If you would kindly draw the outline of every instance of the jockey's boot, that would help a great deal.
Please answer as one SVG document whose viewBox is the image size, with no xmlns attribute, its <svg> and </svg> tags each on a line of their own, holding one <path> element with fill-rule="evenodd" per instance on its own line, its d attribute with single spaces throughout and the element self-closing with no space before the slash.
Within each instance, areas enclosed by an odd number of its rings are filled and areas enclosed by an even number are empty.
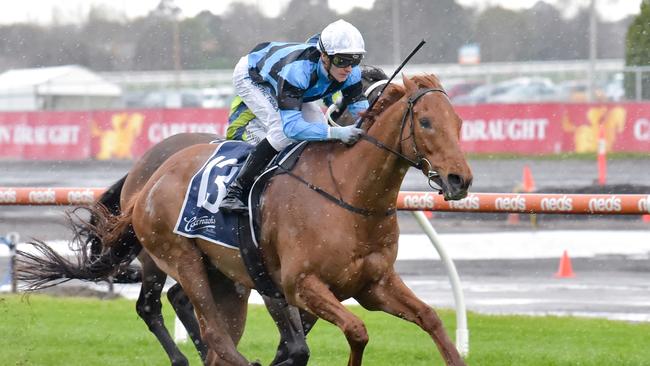
<svg viewBox="0 0 650 366">
<path fill-rule="evenodd" d="M 248 213 L 248 208 L 246 202 L 246 197 L 257 175 L 273 158 L 278 153 L 265 138 L 258 144 L 252 150 L 238 174 L 237 178 L 230 186 L 225 197 L 220 204 L 219 210 L 223 212 L 244 213 Z"/>
</svg>

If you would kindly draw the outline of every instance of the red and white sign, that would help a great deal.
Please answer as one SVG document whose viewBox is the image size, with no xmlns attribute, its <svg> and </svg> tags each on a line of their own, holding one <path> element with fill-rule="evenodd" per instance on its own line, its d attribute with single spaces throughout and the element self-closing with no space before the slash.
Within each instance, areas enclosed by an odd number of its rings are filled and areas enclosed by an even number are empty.
<svg viewBox="0 0 650 366">
<path fill-rule="evenodd" d="M 6 112 L 0 114 L 0 159 L 28 159 L 63 160 L 86 159 L 90 157 L 90 130 L 85 127 L 89 122 L 89 113 L 73 112 Z"/>
<path fill-rule="evenodd" d="M 457 106 L 456 110 L 463 120 L 461 139 L 464 151 L 476 153 L 552 154 L 569 152 L 586 153 L 597 153 L 600 130 L 604 132 L 605 147 L 608 152 L 650 152 L 650 109 L 646 103 L 630 103 L 578 104 L 544 103 L 542 104 L 489 104 L 473 106 Z"/>
<path fill-rule="evenodd" d="M 82 112 L 10 112 L 0 113 L 0 159 L 27 159 L 60 160 L 93 158 L 98 159 L 134 159 L 139 157 L 151 147 L 165 138 L 181 132 L 208 132 L 224 136 L 227 127 L 228 109 L 150 109 L 146 110 L 121 110 Z M 605 149 L 609 152 L 650 152 L 650 104 L 638 103 L 572 104 L 546 103 L 542 104 L 490 104 L 474 106 L 457 106 L 456 110 L 463 120 L 461 139 L 464 152 L 475 153 L 549 154 L 570 152 L 585 153 L 597 153 L 599 131 L 604 131 Z"/>
</svg>

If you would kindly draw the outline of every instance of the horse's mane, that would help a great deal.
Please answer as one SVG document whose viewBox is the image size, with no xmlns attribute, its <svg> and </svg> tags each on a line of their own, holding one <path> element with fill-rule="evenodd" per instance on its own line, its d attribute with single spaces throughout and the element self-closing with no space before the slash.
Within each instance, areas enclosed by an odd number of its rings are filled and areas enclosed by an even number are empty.
<svg viewBox="0 0 650 366">
<path fill-rule="evenodd" d="M 400 99 L 404 95 L 405 91 L 402 86 L 390 83 L 386 87 L 386 88 L 380 98 L 375 104 L 372 109 L 365 112 L 363 116 L 365 121 L 371 123 L 389 107 Z"/>
<path fill-rule="evenodd" d="M 405 94 L 405 90 L 403 86 L 390 83 L 386 88 L 380 98 L 376 103 L 371 110 L 366 111 L 363 116 L 365 121 L 370 124 L 389 107 L 399 100 Z M 433 74 L 423 74 L 412 76 L 411 79 L 419 88 L 443 88 L 441 83 L 437 76 Z M 386 75 L 379 69 L 376 70 L 382 74 Z M 368 72 L 370 76 L 370 71 L 368 71 Z"/>
</svg>

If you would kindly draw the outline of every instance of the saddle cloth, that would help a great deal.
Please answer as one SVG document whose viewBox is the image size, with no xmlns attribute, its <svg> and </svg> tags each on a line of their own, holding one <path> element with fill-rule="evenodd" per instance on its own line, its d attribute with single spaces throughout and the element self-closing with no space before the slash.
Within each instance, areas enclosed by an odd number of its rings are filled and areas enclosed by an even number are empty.
<svg viewBox="0 0 650 366">
<path fill-rule="evenodd" d="M 190 238 L 200 238 L 230 248 L 239 248 L 238 219 L 237 214 L 225 214 L 219 211 L 218 207 L 225 196 L 228 187 L 237 175 L 253 146 L 242 141 L 226 141 L 217 146 L 213 154 L 193 177 L 188 186 L 182 208 L 179 214 L 175 228 L 174 233 Z"/>
</svg>

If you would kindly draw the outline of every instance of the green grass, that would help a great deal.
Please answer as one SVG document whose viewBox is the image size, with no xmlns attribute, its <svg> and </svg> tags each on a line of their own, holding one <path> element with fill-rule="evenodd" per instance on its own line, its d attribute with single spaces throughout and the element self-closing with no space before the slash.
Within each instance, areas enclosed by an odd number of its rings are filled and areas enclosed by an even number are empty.
<svg viewBox="0 0 650 366">
<path fill-rule="evenodd" d="M 134 302 L 127 300 L 102 300 L 83 298 L 55 298 L 36 294 L 25 299 L 19 296 L 0 295 L 0 365 L 13 365 L 169 365 L 165 354 L 134 311 Z M 650 325 L 589 319 L 545 317 L 501 316 L 486 316 L 469 313 L 470 341 L 470 356 L 467 360 L 469 365 L 517 366 L 594 365 L 650 365 L 650 348 L 647 343 L 650 336 Z M 363 319 L 371 337 L 364 358 L 364 365 L 442 365 L 441 360 L 435 347 L 427 335 L 414 325 L 381 313 L 372 313 L 358 307 L 351 307 L 352 311 Z M 240 346 L 240 351 L 250 359 L 260 359 L 265 365 L 271 361 L 278 339 L 277 333 L 270 318 L 262 306 L 250 306 L 248 325 Z M 319 322 L 309 337 L 309 343 L 312 353 L 310 365 L 343 365 L 347 362 L 348 346 L 341 332 L 330 324 Z M 448 310 L 439 311 L 450 334 L 455 335 L 454 313 Z M 190 343 L 181 346 L 193 366 L 201 364 Z M 173 325 L 173 316 L 169 311 L 170 307 L 166 302 L 164 306 L 167 324 Z"/>
</svg>

